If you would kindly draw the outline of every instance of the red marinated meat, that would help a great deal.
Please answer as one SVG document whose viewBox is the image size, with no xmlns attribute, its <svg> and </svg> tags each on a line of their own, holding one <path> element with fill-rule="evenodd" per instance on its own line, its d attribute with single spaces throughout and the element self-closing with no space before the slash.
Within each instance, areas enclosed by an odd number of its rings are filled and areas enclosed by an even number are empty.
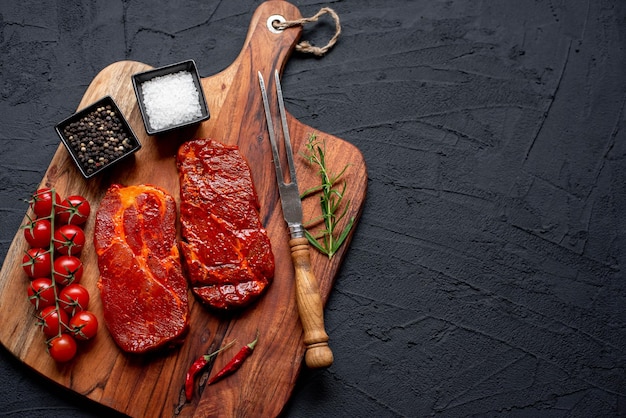
<svg viewBox="0 0 626 418">
<path fill-rule="evenodd" d="M 258 200 L 247 161 L 243 158 L 236 146 L 228 146 L 209 139 L 197 139 L 183 144 L 178 151 L 177 162 L 180 180 L 180 212 L 182 235 L 181 249 L 192 290 L 207 306 L 222 310 L 245 307 L 260 296 L 271 282 L 274 272 L 274 259 L 268 236 L 260 221 Z"/>
<path fill-rule="evenodd" d="M 100 273 L 99 287 L 103 306 L 105 323 L 117 345 L 123 350 L 132 353 L 140 353 L 179 343 L 185 335 L 188 324 L 188 286 L 182 270 L 176 239 L 176 205 L 174 199 L 164 191 L 153 186 L 145 185 L 124 187 L 119 185 L 113 185 L 108 189 L 97 211 L 94 239 Z"/>
</svg>

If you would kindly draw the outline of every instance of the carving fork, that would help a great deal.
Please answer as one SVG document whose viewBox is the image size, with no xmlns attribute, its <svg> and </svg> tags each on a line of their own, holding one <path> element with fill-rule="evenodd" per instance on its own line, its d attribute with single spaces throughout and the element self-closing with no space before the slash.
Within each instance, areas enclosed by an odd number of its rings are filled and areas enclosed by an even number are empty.
<svg viewBox="0 0 626 418">
<path fill-rule="evenodd" d="M 278 149 L 265 83 L 261 71 L 258 74 L 269 134 L 283 213 L 284 218 L 289 228 L 291 238 L 289 242 L 295 272 L 296 288 L 296 297 L 300 319 L 304 330 L 304 342 L 306 346 L 305 361 L 308 368 L 322 368 L 329 367 L 333 361 L 333 354 L 328 344 L 328 336 L 324 328 L 323 307 L 317 281 L 313 273 L 311 266 L 308 240 L 305 236 L 302 221 L 302 206 L 297 182 L 292 150 L 278 71 L 276 69 L 274 75 L 286 154 L 289 168 L 289 183 L 285 182 Z"/>
</svg>

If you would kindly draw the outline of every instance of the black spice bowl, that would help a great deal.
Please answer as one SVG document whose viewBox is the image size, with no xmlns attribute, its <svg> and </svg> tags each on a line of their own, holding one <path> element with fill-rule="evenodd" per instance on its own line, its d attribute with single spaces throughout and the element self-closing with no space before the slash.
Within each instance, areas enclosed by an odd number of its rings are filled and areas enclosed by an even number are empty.
<svg viewBox="0 0 626 418">
<path fill-rule="evenodd" d="M 141 149 L 141 145 L 116 103 L 109 95 L 83 109 L 56 125 L 55 129 L 84 178 L 90 178 Z"/>
<path fill-rule="evenodd" d="M 139 73 L 132 75 L 132 82 L 146 131 L 150 135 L 162 134 L 177 129 L 190 126 L 209 119 L 210 115 L 196 65 L 193 59 Z M 190 84 L 174 90 L 164 87 L 155 98 L 155 83 L 162 82 L 163 86 L 171 86 L 172 80 L 167 84 L 164 78 L 170 78 L 181 73 L 191 77 L 195 91 L 191 97 L 187 88 Z M 150 82 L 150 94 L 146 95 L 147 82 Z M 195 108 L 193 112 L 185 113 L 191 105 Z"/>
</svg>

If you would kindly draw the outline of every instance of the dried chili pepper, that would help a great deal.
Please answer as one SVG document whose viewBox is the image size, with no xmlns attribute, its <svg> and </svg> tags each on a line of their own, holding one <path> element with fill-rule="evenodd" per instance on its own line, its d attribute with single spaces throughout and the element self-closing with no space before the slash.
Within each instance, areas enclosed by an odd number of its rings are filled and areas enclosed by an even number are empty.
<svg viewBox="0 0 626 418">
<path fill-rule="evenodd" d="M 235 339 L 228 344 L 221 348 L 209 354 L 203 355 L 196 360 L 190 367 L 187 372 L 185 382 L 185 394 L 187 401 L 191 401 L 193 394 L 195 376 L 206 366 L 209 361 L 219 353 L 233 345 L 236 341 Z"/>
<path fill-rule="evenodd" d="M 208 386 L 232 374 L 241 367 L 243 363 L 252 353 L 258 341 L 258 331 L 255 340 L 244 346 L 240 350 L 226 365 L 226 366 L 210 379 L 207 383 Z"/>
</svg>

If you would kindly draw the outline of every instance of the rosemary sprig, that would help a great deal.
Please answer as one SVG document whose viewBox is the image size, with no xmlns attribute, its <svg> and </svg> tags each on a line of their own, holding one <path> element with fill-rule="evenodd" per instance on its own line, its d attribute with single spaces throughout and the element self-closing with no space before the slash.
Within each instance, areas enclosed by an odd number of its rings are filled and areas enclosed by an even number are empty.
<svg viewBox="0 0 626 418">
<path fill-rule="evenodd" d="M 305 234 L 310 244 L 319 251 L 327 255 L 329 259 L 336 253 L 347 237 L 354 223 L 354 217 L 349 219 L 344 229 L 340 232 L 336 231 L 337 226 L 346 215 L 350 203 L 349 199 L 342 205 L 347 185 L 345 180 L 339 188 L 337 182 L 347 169 L 348 164 L 337 174 L 330 173 L 326 165 L 325 156 L 325 141 L 318 140 L 316 133 L 311 133 L 306 143 L 307 153 L 300 154 L 312 165 L 316 165 L 319 169 L 321 184 L 305 190 L 301 195 L 301 199 L 318 194 L 320 195 L 321 215 L 311 220 L 305 224 Z M 314 235 L 312 228 L 323 221 L 324 227 Z"/>
</svg>

